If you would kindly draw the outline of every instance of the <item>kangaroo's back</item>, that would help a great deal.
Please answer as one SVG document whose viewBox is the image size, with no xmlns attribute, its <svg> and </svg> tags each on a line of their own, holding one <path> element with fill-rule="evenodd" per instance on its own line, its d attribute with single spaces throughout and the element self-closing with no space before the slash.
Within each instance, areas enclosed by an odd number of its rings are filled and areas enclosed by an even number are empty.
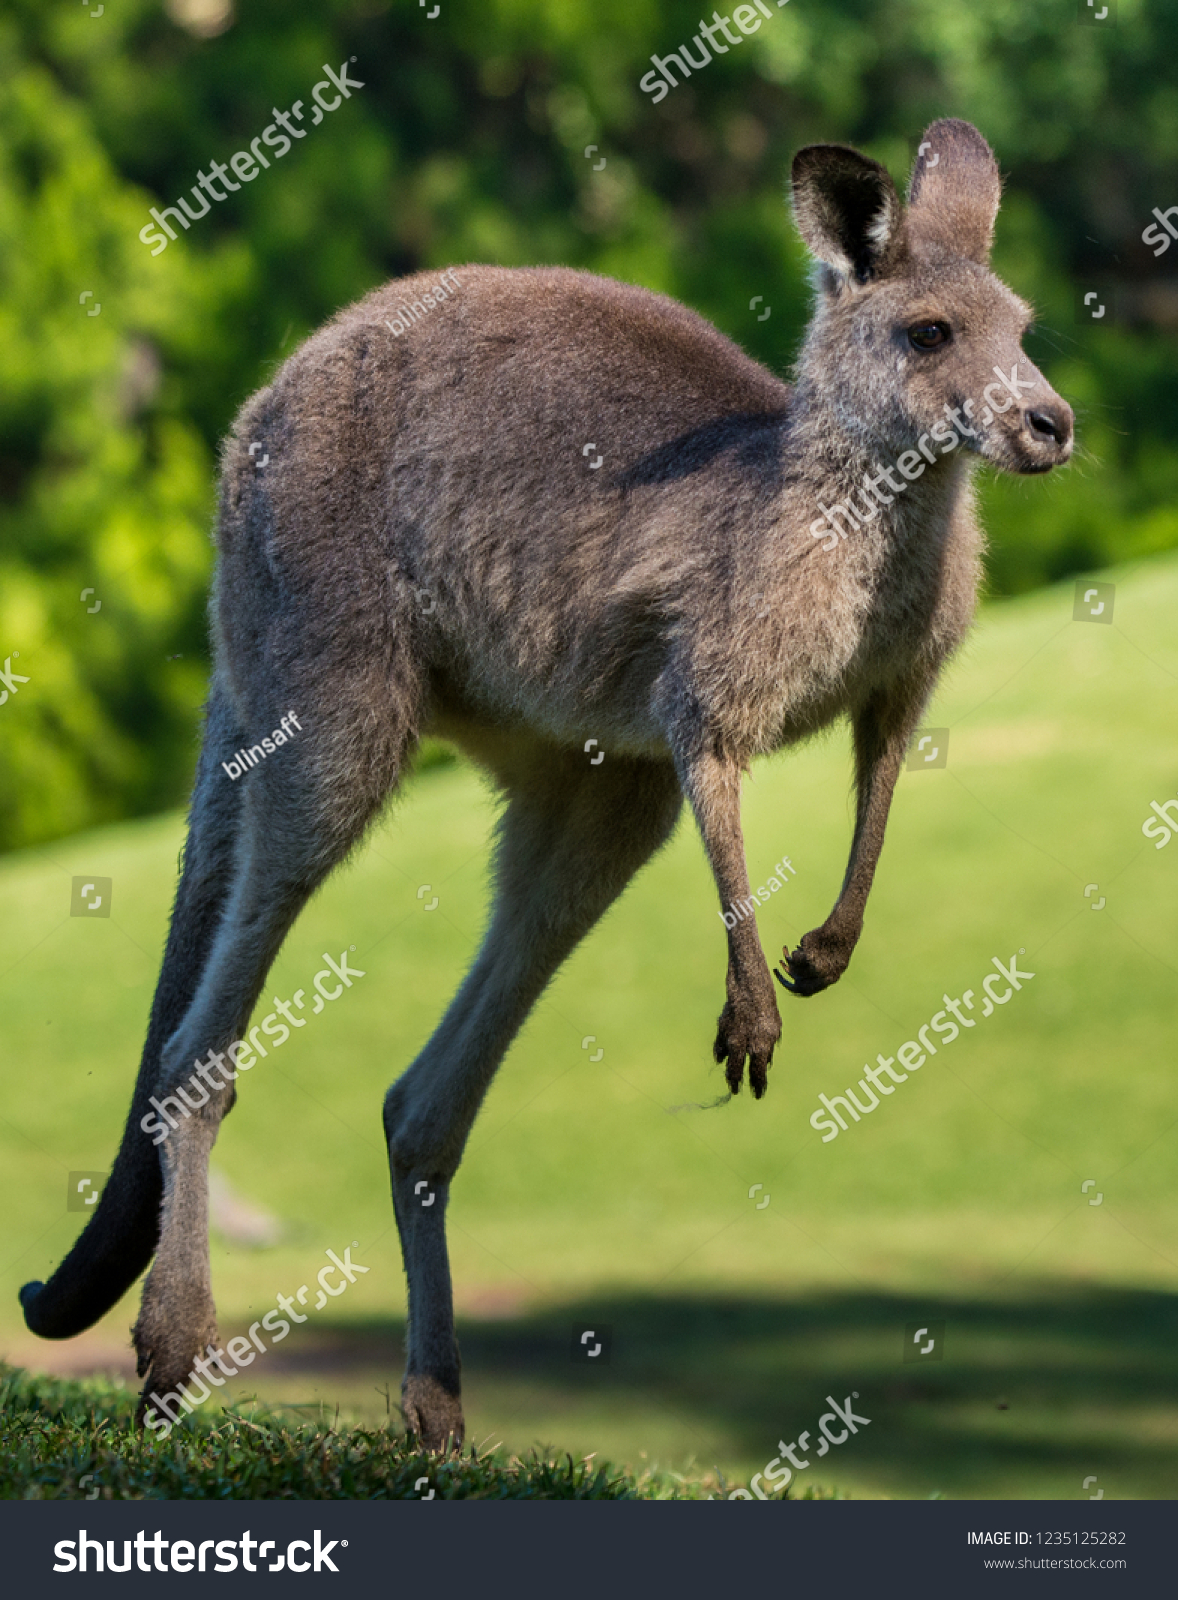
<svg viewBox="0 0 1178 1600">
<path fill-rule="evenodd" d="M 364 497 L 364 520 L 378 519 L 399 552 L 413 556 L 415 529 L 444 520 L 471 545 L 488 529 L 543 530 L 548 545 L 617 476 L 619 466 L 667 448 L 667 463 L 651 463 L 646 481 L 689 475 L 694 458 L 668 448 L 724 418 L 778 416 L 788 408 L 790 390 L 693 311 L 659 294 L 605 278 L 565 269 L 467 266 L 448 273 L 449 293 L 424 273 L 388 284 L 339 314 L 286 361 L 271 383 L 244 405 L 225 448 L 224 468 L 237 481 L 256 482 L 258 445 L 269 455 L 266 484 L 277 506 L 306 514 L 284 519 L 285 537 L 315 541 L 324 501 L 330 502 L 333 533 L 342 491 Z M 588 465 L 601 454 L 606 471 Z"/>
</svg>

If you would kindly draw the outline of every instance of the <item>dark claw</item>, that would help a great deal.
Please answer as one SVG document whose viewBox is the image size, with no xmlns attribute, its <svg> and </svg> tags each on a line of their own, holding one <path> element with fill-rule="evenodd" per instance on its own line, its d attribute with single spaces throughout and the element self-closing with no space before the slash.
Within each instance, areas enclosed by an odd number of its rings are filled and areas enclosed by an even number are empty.
<svg viewBox="0 0 1178 1600">
<path fill-rule="evenodd" d="M 775 967 L 773 969 L 773 975 L 784 988 L 795 994 L 800 993 L 796 984 L 785 977 L 779 969 Z"/>
</svg>

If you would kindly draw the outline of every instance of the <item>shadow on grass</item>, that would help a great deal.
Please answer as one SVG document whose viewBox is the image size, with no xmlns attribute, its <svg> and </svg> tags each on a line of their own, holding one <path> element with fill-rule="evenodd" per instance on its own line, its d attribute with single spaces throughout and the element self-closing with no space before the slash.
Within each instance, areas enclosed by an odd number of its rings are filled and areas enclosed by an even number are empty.
<svg viewBox="0 0 1178 1600">
<path fill-rule="evenodd" d="M 1084 1476 L 1095 1474 L 1110 1494 L 1167 1497 L 1178 1493 L 1178 1297 L 1158 1292 L 1069 1286 L 1040 1285 L 1022 1296 L 930 1299 L 877 1293 L 804 1297 L 733 1295 L 601 1295 L 498 1320 L 459 1319 L 467 1401 L 505 1388 L 529 1393 L 528 1413 L 551 1411 L 555 1431 L 560 1413 L 573 1409 L 682 1419 L 700 1438 L 700 1462 L 707 1464 L 708 1444 L 728 1459 L 763 1462 L 776 1452 L 776 1441 L 815 1427 L 828 1394 L 840 1401 L 857 1389 L 856 1411 L 872 1420 L 855 1439 L 854 1472 L 899 1494 L 940 1490 L 949 1495 L 1045 1492 L 1044 1484 L 1078 1499 Z M 339 1379 L 377 1372 L 397 1389 L 404 1325 L 391 1321 L 337 1324 L 324 1339 L 284 1351 L 280 1370 Z M 914 1329 L 944 1322 L 944 1339 L 926 1359 L 915 1355 Z M 586 1355 L 605 1333 L 610 1341 L 598 1359 Z"/>
</svg>

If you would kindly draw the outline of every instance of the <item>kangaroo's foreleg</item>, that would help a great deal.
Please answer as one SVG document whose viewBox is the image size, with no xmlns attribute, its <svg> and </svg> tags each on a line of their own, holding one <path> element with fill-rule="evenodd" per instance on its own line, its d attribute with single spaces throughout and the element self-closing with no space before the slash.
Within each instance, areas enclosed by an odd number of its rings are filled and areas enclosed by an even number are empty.
<svg viewBox="0 0 1178 1600">
<path fill-rule="evenodd" d="M 782 1030 L 768 965 L 762 950 L 752 905 L 740 816 L 741 769 L 735 761 L 706 751 L 680 761 L 682 784 L 694 811 L 720 897 L 728 938 L 727 999 L 721 1014 L 713 1050 L 715 1061 L 726 1064 L 725 1076 L 731 1093 L 739 1092 L 747 1059 L 753 1097 L 760 1098 L 767 1088 L 767 1071 Z"/>
<path fill-rule="evenodd" d="M 42 1337 L 67 1339 L 93 1324 L 119 1299 L 148 1264 L 157 1244 L 162 1183 L 159 1154 L 140 1124 L 156 1086 L 162 1048 L 187 1011 L 203 971 L 229 891 L 242 790 L 227 783 L 219 763 L 230 756 L 243 739 L 224 693 L 215 686 L 207 707 L 204 743 L 197 771 L 181 877 L 132 1103 L 118 1154 L 97 1208 L 80 1237 L 47 1283 L 29 1282 L 19 1293 L 28 1327 Z"/>
<path fill-rule="evenodd" d="M 408 1360 L 402 1388 L 407 1426 L 427 1448 L 442 1449 L 463 1439 L 459 1354 L 455 1333 L 444 1221 L 450 1186 L 477 1111 L 509 1044 L 554 972 L 644 862 L 670 835 L 682 798 L 672 766 L 613 757 L 604 767 L 587 767 L 583 757 L 547 751 L 542 770 L 512 775 L 495 861 L 496 894 L 491 921 L 477 958 L 434 1035 L 386 1097 L 384 1109 L 396 1216 L 402 1244 L 409 1294 Z"/>
<path fill-rule="evenodd" d="M 783 951 L 785 973 L 775 968 L 777 980 L 794 993 L 807 997 L 833 984 L 844 973 L 862 931 L 865 908 L 882 848 L 894 789 L 913 732 L 933 684 L 922 682 L 902 693 L 880 694 L 867 701 L 852 717 L 856 762 L 857 808 L 855 827 L 847 870 L 838 900 L 822 926 L 807 933 L 793 952 Z"/>
</svg>

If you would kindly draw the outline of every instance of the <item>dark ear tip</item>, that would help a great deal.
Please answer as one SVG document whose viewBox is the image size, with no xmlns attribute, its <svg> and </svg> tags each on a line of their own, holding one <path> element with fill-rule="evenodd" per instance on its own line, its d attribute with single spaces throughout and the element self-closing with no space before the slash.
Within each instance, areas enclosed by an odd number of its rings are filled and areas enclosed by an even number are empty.
<svg viewBox="0 0 1178 1600">
<path fill-rule="evenodd" d="M 824 142 L 806 145 L 797 151 L 793 159 L 791 171 L 794 182 L 818 169 L 831 168 L 855 169 L 863 172 L 884 170 L 880 164 L 853 147 L 845 144 Z"/>
<path fill-rule="evenodd" d="M 800 148 L 795 153 L 791 166 L 791 180 L 796 184 L 812 171 L 829 159 L 830 152 L 839 149 L 839 146 L 822 143 L 813 143 Z"/>
</svg>

